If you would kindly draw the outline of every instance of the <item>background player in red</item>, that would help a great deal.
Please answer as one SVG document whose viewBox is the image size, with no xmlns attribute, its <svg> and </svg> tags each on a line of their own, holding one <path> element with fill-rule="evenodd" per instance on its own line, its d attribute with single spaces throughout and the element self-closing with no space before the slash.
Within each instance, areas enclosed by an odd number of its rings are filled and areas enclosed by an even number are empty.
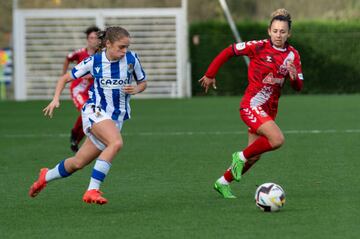
<svg viewBox="0 0 360 239">
<path fill-rule="evenodd" d="M 240 104 L 240 117 L 249 128 L 248 139 L 248 146 L 240 152 L 233 153 L 231 166 L 215 183 L 214 188 L 225 198 L 235 198 L 231 191 L 229 184 L 234 180 L 239 181 L 241 177 L 260 157 L 264 153 L 278 148 L 282 146 L 284 142 L 284 137 L 282 132 L 275 122 L 278 106 L 278 102 L 285 79 L 289 78 L 291 86 L 298 91 L 302 90 L 303 82 L 303 78 L 301 66 L 300 57 L 296 49 L 290 45 L 287 41 L 291 33 L 291 17 L 288 11 L 284 9 L 279 9 L 272 13 L 271 20 L 268 29 L 268 33 L 271 39 L 245 42 L 233 44 L 226 48 L 213 60 L 204 76 L 199 81 L 203 88 L 204 86 L 206 93 L 211 86 L 216 89 L 215 80 L 215 76 L 222 64 L 234 56 L 245 55 L 249 56 L 250 60 L 248 71 L 248 86 Z"/>
<path fill-rule="evenodd" d="M 71 53 L 66 57 L 63 67 L 63 75 L 67 72 L 70 62 L 74 62 L 77 64 L 95 53 L 97 49 L 99 44 L 99 40 L 97 34 L 101 30 L 95 26 L 90 26 L 85 32 L 87 39 L 87 44 L 86 48 L 82 48 Z M 84 104 L 89 98 L 88 91 L 91 87 L 93 83 L 93 79 L 89 73 L 88 75 L 73 81 L 70 86 L 71 97 L 75 106 L 79 112 Z M 82 119 L 80 113 L 71 131 L 70 143 L 71 143 L 70 147 L 73 152 L 77 152 L 79 148 L 79 144 L 84 137 L 84 134 L 82 124 Z"/>
</svg>

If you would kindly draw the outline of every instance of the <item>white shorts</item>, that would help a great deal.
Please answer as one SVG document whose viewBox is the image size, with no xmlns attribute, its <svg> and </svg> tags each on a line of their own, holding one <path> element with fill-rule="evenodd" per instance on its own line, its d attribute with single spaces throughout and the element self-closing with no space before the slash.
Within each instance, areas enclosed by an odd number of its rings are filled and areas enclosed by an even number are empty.
<svg viewBox="0 0 360 239">
<path fill-rule="evenodd" d="M 108 119 L 112 120 L 110 116 L 103 110 L 93 104 L 85 104 L 82 109 L 81 114 L 82 116 L 83 130 L 85 134 L 99 150 L 103 151 L 106 147 L 106 145 L 102 142 L 96 136 L 92 134 L 90 130 L 91 130 L 92 125 Z M 123 123 L 123 121 L 114 121 L 120 133 Z"/>
</svg>

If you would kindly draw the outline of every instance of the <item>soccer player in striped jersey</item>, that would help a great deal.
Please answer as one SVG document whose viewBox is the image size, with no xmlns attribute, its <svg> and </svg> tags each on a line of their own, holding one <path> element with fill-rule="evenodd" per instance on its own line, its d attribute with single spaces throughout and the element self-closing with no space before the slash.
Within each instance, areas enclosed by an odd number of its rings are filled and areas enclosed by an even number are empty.
<svg viewBox="0 0 360 239">
<path fill-rule="evenodd" d="M 99 44 L 99 40 L 97 34 L 101 30 L 96 26 L 91 26 L 86 29 L 84 33 L 86 34 L 87 46 L 84 48 L 79 49 L 67 55 L 64 62 L 63 67 L 63 75 L 67 72 L 70 62 L 76 62 L 77 65 L 82 61 L 95 53 L 97 49 Z M 75 106 L 79 112 L 84 104 L 88 100 L 89 96 L 88 92 L 91 87 L 93 83 L 93 77 L 89 74 L 85 76 L 72 81 L 70 85 L 70 89 L 71 97 Z M 84 137 L 81 114 L 80 113 L 71 131 L 70 142 L 70 147 L 73 152 L 77 152 L 79 144 Z"/>
<path fill-rule="evenodd" d="M 284 137 L 282 132 L 275 121 L 278 106 L 278 102 L 285 79 L 288 78 L 292 87 L 299 92 L 303 86 L 303 78 L 301 66 L 300 57 L 296 49 L 289 44 L 287 40 L 290 36 L 291 24 L 291 17 L 287 10 L 283 9 L 278 9 L 273 14 L 268 28 L 268 32 L 270 39 L 240 43 L 234 44 L 225 49 L 213 60 L 205 74 L 199 81 L 201 85 L 207 92 L 210 86 L 216 88 L 215 83 L 215 77 L 221 65 L 234 56 L 245 55 L 249 56 L 250 60 L 248 71 L 248 86 L 240 104 L 240 117 L 249 128 L 248 137 L 248 146 L 241 151 L 233 153 L 231 166 L 215 183 L 214 188 L 225 198 L 235 198 L 229 185 L 234 180 L 239 181 L 241 177 L 260 157 L 264 153 L 278 148 L 282 146 L 284 142 Z"/>
<path fill-rule="evenodd" d="M 96 160 L 91 176 L 89 186 L 83 197 L 83 201 L 87 203 L 106 204 L 107 200 L 99 189 L 110 169 L 113 159 L 123 146 L 123 141 L 120 132 L 124 121 L 130 118 L 130 96 L 144 91 L 147 85 L 145 73 L 141 65 L 137 54 L 129 50 L 130 39 L 130 35 L 126 29 L 119 27 L 109 27 L 98 37 L 102 39 L 101 51 L 83 61 L 72 69 L 71 73 L 67 73 L 58 80 L 53 99 L 43 111 L 45 116 L 52 117 L 55 108 L 60 106 L 59 98 L 66 84 L 66 83 L 90 73 L 94 79 L 94 84 L 90 90 L 89 99 L 81 109 L 84 133 L 87 137 L 77 153 L 72 157 L 66 159 L 60 162 L 52 169 L 42 168 L 38 178 L 30 188 L 29 193 L 31 197 L 37 196 L 40 191 L 44 189 L 49 182 L 56 179 L 68 177 L 77 170 L 81 169 L 93 161 Z M 131 84 L 134 80 L 136 84 Z"/>
</svg>

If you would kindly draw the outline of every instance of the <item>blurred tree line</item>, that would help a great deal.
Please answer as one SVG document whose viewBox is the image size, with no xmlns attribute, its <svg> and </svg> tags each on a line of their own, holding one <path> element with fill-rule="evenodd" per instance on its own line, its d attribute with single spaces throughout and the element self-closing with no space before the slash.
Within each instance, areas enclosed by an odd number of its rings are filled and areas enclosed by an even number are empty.
<svg viewBox="0 0 360 239">
<path fill-rule="evenodd" d="M 350 20 L 355 20 L 360 21 L 360 0 L 287 0 L 227 0 L 228 5 L 235 20 L 239 22 L 244 20 L 255 21 L 267 20 L 270 14 L 275 8 L 285 7 L 290 11 L 295 21 L 312 20 L 339 20 L 343 21 Z M 17 0 L 18 8 L 26 9 L 35 8 L 130 8 L 153 7 L 180 7 L 181 0 L 91 0 Z M 188 0 L 188 18 L 190 23 L 195 22 L 201 22 L 211 20 L 224 20 L 223 13 L 218 0 Z M 12 24 L 12 8 L 13 0 L 2 0 L 0 3 L 0 47 L 9 46 L 11 40 Z"/>
</svg>

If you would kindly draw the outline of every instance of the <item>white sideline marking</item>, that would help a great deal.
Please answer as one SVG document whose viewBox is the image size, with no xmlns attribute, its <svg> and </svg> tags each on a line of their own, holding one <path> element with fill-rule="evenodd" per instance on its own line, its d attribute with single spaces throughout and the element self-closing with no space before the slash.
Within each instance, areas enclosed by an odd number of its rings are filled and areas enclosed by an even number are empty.
<svg viewBox="0 0 360 239">
<path fill-rule="evenodd" d="M 242 135 L 247 134 L 247 131 L 188 131 L 180 132 L 151 132 L 129 133 L 125 133 L 121 135 L 126 136 L 183 136 L 204 135 Z M 354 134 L 360 133 L 360 129 L 355 129 L 333 130 L 284 130 L 283 133 L 286 134 L 335 134 L 339 133 L 344 134 Z M 70 134 L 61 133 L 57 134 L 8 134 L 0 135 L 0 138 L 49 138 L 53 137 L 68 138 Z"/>
</svg>

